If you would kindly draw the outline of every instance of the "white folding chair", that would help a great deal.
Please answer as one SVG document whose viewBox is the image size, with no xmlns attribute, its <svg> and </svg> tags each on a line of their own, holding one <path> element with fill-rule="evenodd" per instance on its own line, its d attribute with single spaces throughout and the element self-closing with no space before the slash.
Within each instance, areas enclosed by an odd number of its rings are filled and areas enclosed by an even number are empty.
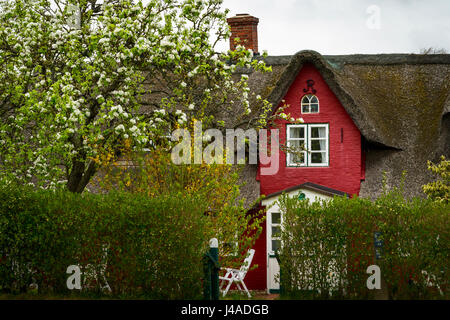
<svg viewBox="0 0 450 320">
<path fill-rule="evenodd" d="M 246 290 L 245 291 L 250 299 L 251 296 L 244 282 L 244 279 L 249 268 L 251 264 L 255 252 L 254 248 L 247 251 L 247 256 L 245 259 L 243 264 L 240 269 L 225 268 L 221 268 L 227 271 L 224 277 L 218 277 L 221 281 L 220 290 L 222 290 L 223 285 L 228 282 L 227 288 L 223 291 L 223 296 L 225 296 L 233 283 L 235 283 L 240 291 Z M 245 288 L 242 290 L 241 285 Z"/>
</svg>

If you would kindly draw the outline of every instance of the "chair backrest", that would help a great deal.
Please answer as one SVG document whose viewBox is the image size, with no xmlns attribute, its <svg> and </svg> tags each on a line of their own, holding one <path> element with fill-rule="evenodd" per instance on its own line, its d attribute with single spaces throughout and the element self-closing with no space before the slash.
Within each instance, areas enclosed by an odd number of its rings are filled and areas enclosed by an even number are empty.
<svg viewBox="0 0 450 320">
<path fill-rule="evenodd" d="M 251 264 L 255 251 L 254 249 L 249 249 L 247 253 L 247 256 L 244 261 L 240 269 L 239 275 L 242 280 L 245 276 Z"/>
</svg>

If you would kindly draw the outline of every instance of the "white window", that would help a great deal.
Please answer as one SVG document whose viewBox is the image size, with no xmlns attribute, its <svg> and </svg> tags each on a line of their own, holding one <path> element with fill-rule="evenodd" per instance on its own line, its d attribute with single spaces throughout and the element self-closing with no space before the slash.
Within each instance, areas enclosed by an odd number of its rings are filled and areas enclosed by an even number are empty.
<svg viewBox="0 0 450 320">
<path fill-rule="evenodd" d="M 279 212 L 272 212 L 271 215 L 271 223 L 270 228 L 271 228 L 270 232 L 271 246 L 271 251 L 274 252 L 279 251 L 281 248 L 281 222 L 282 224 L 281 217 L 281 213 Z"/>
<path fill-rule="evenodd" d="M 329 129 L 328 124 L 302 124 L 300 125 L 287 125 L 287 145 L 288 149 L 287 158 L 287 166 L 328 166 L 329 162 Z M 290 150 L 294 148 L 300 151 L 295 152 Z M 302 147 L 307 151 L 301 151 Z"/>
<path fill-rule="evenodd" d="M 294 153 L 290 152 L 287 153 L 287 162 L 289 166 L 306 166 L 307 155 L 305 151 L 301 151 L 302 148 L 306 148 L 307 142 L 306 144 L 307 138 L 307 125 L 287 125 L 287 144 L 288 148 L 294 148 L 298 150 L 298 151 Z"/>
<path fill-rule="evenodd" d="M 301 101 L 301 107 L 302 113 L 319 113 L 319 102 L 318 98 L 314 95 L 309 94 L 304 96 L 303 97 Z"/>
</svg>

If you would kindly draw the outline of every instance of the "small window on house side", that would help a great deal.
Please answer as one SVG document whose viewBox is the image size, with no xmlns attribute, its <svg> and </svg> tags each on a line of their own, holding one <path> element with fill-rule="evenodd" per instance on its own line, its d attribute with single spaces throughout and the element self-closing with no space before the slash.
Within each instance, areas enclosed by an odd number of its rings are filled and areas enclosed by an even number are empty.
<svg viewBox="0 0 450 320">
<path fill-rule="evenodd" d="M 318 98 L 314 95 L 309 94 L 302 97 L 301 104 L 302 113 L 319 113 L 319 102 Z"/>
</svg>

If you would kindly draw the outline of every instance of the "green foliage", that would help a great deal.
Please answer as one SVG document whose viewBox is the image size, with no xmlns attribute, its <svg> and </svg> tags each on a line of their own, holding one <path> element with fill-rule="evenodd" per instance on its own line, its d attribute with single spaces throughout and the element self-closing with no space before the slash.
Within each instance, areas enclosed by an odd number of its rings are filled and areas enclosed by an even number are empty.
<svg viewBox="0 0 450 320">
<path fill-rule="evenodd" d="M 56 192 L 46 190 L 34 191 L 23 187 L 3 186 L 0 190 L 0 281 L 0 292 L 14 294 L 26 292 L 32 282 L 38 283 L 39 294 L 79 294 L 68 290 L 66 286 L 68 265 L 81 265 L 82 281 L 86 281 L 82 293 L 101 293 L 99 287 L 105 284 L 100 276 L 98 281 L 85 275 L 89 264 L 98 268 L 104 260 L 103 248 L 108 247 L 105 275 L 114 296 L 133 296 L 160 299 L 200 299 L 202 292 L 202 257 L 214 233 L 210 226 L 210 218 L 204 215 L 206 208 L 201 198 L 173 193 L 150 198 L 128 193 L 112 192 L 106 195 L 76 194 L 60 191 Z"/>
<path fill-rule="evenodd" d="M 312 202 L 282 196 L 280 202 L 283 215 L 283 230 L 282 235 L 283 247 L 280 252 L 281 285 L 285 295 L 290 297 L 364 299 L 374 298 L 374 290 L 367 289 L 366 282 L 370 275 L 366 273 L 367 267 L 374 264 L 380 266 L 382 279 L 382 291 L 387 293 L 390 299 L 435 299 L 450 298 L 450 272 L 448 266 L 450 247 L 450 228 L 449 204 L 422 199 L 404 200 L 398 190 L 394 190 L 373 201 L 356 197 L 350 199 L 338 197 L 328 201 Z M 374 232 L 380 232 L 383 243 L 380 259 L 376 259 L 374 243 Z"/>
<path fill-rule="evenodd" d="M 253 53 L 239 45 L 236 50 L 218 54 L 215 44 L 230 37 L 230 33 L 226 18 L 228 11 L 221 8 L 223 0 L 117 0 L 113 1 L 87 0 L 5 0 L 0 3 L 0 159 L 0 181 L 16 181 L 54 189 L 63 186 L 73 192 L 82 192 L 97 169 L 98 160 L 106 153 L 118 154 L 126 140 L 137 150 L 153 145 L 174 125 L 185 126 L 192 117 L 207 122 L 213 110 L 232 110 L 236 103 L 242 106 L 241 114 L 250 114 L 248 75 L 234 81 L 233 76 L 237 68 L 249 68 L 263 72 L 271 70 L 264 63 L 253 58 Z M 259 99 L 257 104 L 268 105 L 267 100 Z M 141 104 L 153 107 L 142 111 Z"/>
<path fill-rule="evenodd" d="M 157 197 L 176 192 L 189 198 L 194 197 L 202 200 L 203 206 L 209 217 L 208 228 L 214 230 L 214 234 L 221 244 L 219 252 L 221 262 L 224 266 L 239 268 L 242 262 L 242 254 L 252 247 L 262 231 L 263 218 L 258 212 L 248 213 L 243 203 L 243 199 L 238 200 L 240 195 L 239 174 L 239 168 L 226 164 L 183 164 L 177 165 L 173 164 L 169 153 L 161 148 L 142 154 L 130 152 L 124 152 L 121 163 L 134 164 L 129 166 L 111 165 L 102 168 L 102 174 L 92 180 L 94 185 L 102 191 L 107 192 L 118 190 L 133 193 L 142 197 Z"/>
<path fill-rule="evenodd" d="M 431 161 L 428 161 L 428 169 L 439 178 L 435 181 L 430 183 L 423 186 L 423 191 L 428 197 L 428 198 L 436 201 L 440 201 L 444 202 L 449 203 L 450 199 L 450 160 L 446 160 L 445 156 L 441 156 L 441 162 L 437 165 L 432 163 Z"/>
</svg>

